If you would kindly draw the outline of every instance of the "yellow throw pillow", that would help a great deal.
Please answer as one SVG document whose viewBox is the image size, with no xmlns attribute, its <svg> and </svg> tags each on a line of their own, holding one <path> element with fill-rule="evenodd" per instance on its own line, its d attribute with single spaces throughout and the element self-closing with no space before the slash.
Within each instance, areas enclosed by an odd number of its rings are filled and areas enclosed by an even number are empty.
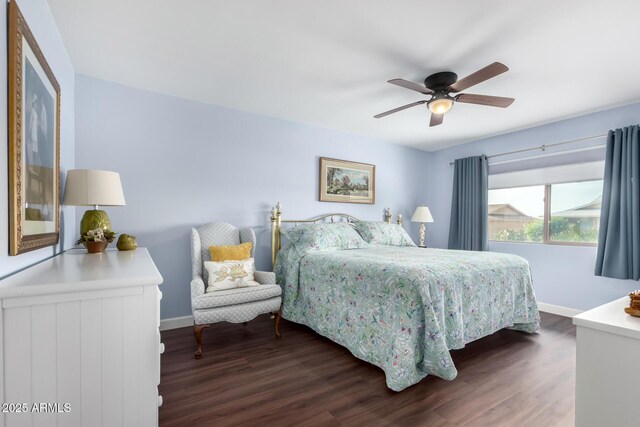
<svg viewBox="0 0 640 427">
<path fill-rule="evenodd" d="M 247 242 L 239 245 L 223 246 L 210 246 L 209 249 L 212 261 L 219 262 L 232 260 L 244 260 L 251 257 L 252 242 Z"/>
</svg>

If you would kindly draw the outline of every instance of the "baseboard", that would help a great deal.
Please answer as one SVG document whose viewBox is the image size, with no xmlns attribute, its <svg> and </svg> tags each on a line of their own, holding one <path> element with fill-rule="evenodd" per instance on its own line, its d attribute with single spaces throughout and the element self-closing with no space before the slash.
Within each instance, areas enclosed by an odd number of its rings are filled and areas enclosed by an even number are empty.
<svg viewBox="0 0 640 427">
<path fill-rule="evenodd" d="M 572 308 L 550 304 L 539 302 L 537 304 L 540 311 L 544 312 L 558 315 L 566 317 L 572 317 L 578 315 L 584 311 Z"/>
<path fill-rule="evenodd" d="M 190 316 L 185 316 L 165 319 L 161 320 L 160 325 L 160 331 L 175 329 L 184 327 L 193 326 L 193 316 L 189 315 Z"/>
</svg>

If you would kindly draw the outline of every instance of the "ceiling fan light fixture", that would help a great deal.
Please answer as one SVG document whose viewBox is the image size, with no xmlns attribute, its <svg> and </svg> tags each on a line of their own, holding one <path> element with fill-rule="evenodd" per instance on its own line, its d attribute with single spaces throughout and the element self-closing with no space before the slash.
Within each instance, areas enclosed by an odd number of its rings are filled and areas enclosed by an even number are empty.
<svg viewBox="0 0 640 427">
<path fill-rule="evenodd" d="M 440 98 L 438 99 L 434 99 L 428 103 L 428 109 L 434 114 L 445 114 L 451 109 L 453 105 L 453 101 L 449 99 L 445 98 Z"/>
<path fill-rule="evenodd" d="M 429 123 L 430 128 L 442 124 L 445 113 L 449 112 L 455 102 L 505 108 L 509 107 L 515 100 L 514 98 L 473 94 L 459 93 L 478 84 L 495 77 L 509 70 L 507 66 L 497 61 L 459 80 L 456 73 L 449 71 L 445 71 L 432 74 L 426 77 L 423 85 L 399 78 L 388 80 L 389 83 L 426 95 L 431 95 L 431 99 L 414 102 L 376 115 L 373 118 L 380 118 L 426 103 L 431 115 Z"/>
</svg>

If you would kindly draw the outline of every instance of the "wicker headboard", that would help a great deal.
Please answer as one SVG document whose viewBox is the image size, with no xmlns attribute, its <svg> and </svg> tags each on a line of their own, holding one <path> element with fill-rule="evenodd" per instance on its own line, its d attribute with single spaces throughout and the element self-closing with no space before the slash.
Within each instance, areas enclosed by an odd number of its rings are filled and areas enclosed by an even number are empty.
<svg viewBox="0 0 640 427">
<path fill-rule="evenodd" d="M 282 215 L 281 206 L 279 202 L 272 209 L 270 218 L 271 224 L 271 245 L 272 269 L 274 265 L 277 253 L 281 247 L 281 229 L 283 223 L 291 223 L 295 225 L 324 222 L 334 222 L 339 221 L 346 222 L 352 225 L 359 219 L 349 214 L 341 213 L 331 213 L 319 215 L 312 218 L 300 220 L 283 220 Z M 391 211 L 388 207 L 384 212 L 384 218 L 387 223 L 391 223 L 392 217 Z M 397 223 L 402 226 L 403 220 L 401 214 L 398 214 Z"/>
</svg>

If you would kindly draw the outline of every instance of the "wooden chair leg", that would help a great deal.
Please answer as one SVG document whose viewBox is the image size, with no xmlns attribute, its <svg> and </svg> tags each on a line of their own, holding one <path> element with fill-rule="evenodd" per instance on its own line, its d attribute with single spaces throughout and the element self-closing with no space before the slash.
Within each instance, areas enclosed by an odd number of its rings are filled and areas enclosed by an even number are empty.
<svg viewBox="0 0 640 427">
<path fill-rule="evenodd" d="M 200 359 L 202 356 L 202 336 L 204 328 L 209 328 L 210 324 L 201 324 L 199 325 L 194 325 L 194 333 L 197 343 L 197 350 L 195 354 L 195 359 Z"/>
<path fill-rule="evenodd" d="M 279 309 L 277 313 L 275 313 L 275 330 L 276 338 L 281 338 L 280 327 L 281 313 L 281 309 L 280 311 Z"/>
</svg>

